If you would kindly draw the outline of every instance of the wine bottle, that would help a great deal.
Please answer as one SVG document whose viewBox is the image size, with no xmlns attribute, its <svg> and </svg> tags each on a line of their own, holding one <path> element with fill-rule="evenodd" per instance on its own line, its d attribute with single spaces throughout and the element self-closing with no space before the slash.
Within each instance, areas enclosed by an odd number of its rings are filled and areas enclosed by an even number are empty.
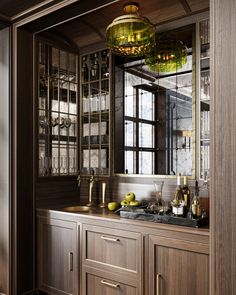
<svg viewBox="0 0 236 295">
<path fill-rule="evenodd" d="M 184 181 L 182 191 L 184 199 L 185 205 L 185 207 L 186 211 L 187 211 L 190 205 L 190 190 L 188 186 L 188 181 L 187 176 L 184 176 Z"/>
<path fill-rule="evenodd" d="M 179 173 L 177 176 L 177 186 L 174 194 L 174 198 L 172 202 L 172 213 L 176 216 L 183 216 L 184 214 L 184 199 L 182 191 L 181 182 L 181 176 Z"/>
<path fill-rule="evenodd" d="M 191 206 L 192 216 L 193 219 L 196 219 L 201 217 L 201 213 L 202 213 L 200 201 L 199 196 L 199 191 L 198 182 L 196 179 L 195 186 L 195 191 Z"/>
</svg>

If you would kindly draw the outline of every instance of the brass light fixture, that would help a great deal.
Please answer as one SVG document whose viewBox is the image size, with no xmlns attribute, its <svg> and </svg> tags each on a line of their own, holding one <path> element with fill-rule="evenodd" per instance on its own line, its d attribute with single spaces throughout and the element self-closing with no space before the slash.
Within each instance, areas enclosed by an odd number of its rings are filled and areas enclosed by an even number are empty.
<svg viewBox="0 0 236 295">
<path fill-rule="evenodd" d="M 111 24 L 107 27 L 106 32 L 106 36 L 107 46 L 114 54 L 122 56 L 132 57 L 136 57 L 143 56 L 150 52 L 155 45 L 155 27 L 150 23 L 148 19 L 139 15 L 138 14 L 139 5 L 135 2 L 131 2 L 123 6 L 125 15 L 115 18 Z"/>
<path fill-rule="evenodd" d="M 152 71 L 159 72 L 175 72 L 181 69 L 187 62 L 187 47 L 181 42 L 183 41 L 166 38 L 165 37 L 158 40 L 155 50 L 152 51 L 150 55 L 149 55 L 145 58 L 145 62 Z"/>
</svg>

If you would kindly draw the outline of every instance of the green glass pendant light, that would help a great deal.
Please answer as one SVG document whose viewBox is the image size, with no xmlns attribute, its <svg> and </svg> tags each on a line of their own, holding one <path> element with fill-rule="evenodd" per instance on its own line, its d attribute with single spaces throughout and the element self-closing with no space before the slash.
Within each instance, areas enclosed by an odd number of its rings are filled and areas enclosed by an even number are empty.
<svg viewBox="0 0 236 295">
<path fill-rule="evenodd" d="M 106 28 L 106 36 L 107 46 L 114 54 L 122 56 L 132 57 L 136 57 L 143 56 L 149 53 L 155 45 L 155 27 L 150 23 L 148 19 L 137 14 L 140 5 L 134 2 L 130 2 L 124 6 L 125 15 L 115 18 L 110 25 Z"/>
<path fill-rule="evenodd" d="M 182 41 L 178 40 L 171 39 L 165 38 L 160 38 L 157 43 L 156 47 L 147 57 L 146 55 L 145 61 L 146 65 L 150 68 L 150 70 L 157 72 L 175 72 L 181 69 L 187 62 L 187 48 L 183 43 Z"/>
</svg>

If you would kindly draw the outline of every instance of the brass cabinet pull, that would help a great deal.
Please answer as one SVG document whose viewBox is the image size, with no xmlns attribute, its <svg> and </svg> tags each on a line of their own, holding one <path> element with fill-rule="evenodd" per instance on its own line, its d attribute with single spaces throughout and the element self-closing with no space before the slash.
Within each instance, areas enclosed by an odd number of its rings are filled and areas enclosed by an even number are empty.
<svg viewBox="0 0 236 295">
<path fill-rule="evenodd" d="M 101 236 L 101 239 L 108 241 L 115 242 L 119 242 L 120 241 L 119 238 L 114 238 L 103 236 Z"/>
<path fill-rule="evenodd" d="M 161 276 L 162 275 L 158 274 L 156 276 L 156 295 L 160 295 L 159 279 Z"/>
<path fill-rule="evenodd" d="M 121 286 L 117 283 L 113 283 L 105 281 L 107 280 L 102 279 L 100 282 L 101 282 L 101 284 L 111 287 L 115 288 L 119 288 Z"/>
<path fill-rule="evenodd" d="M 68 269 L 71 273 L 73 270 L 73 252 L 69 252 L 68 255 Z"/>
</svg>

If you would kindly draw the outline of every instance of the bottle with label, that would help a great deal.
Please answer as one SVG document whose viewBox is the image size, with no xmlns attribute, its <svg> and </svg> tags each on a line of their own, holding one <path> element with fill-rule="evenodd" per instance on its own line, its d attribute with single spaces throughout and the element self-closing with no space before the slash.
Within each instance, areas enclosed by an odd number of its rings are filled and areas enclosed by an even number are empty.
<svg viewBox="0 0 236 295">
<path fill-rule="evenodd" d="M 187 176 L 184 176 L 184 181 L 182 191 L 184 199 L 185 205 L 185 210 L 187 211 L 190 205 L 190 190 L 188 186 L 188 181 Z"/>
<path fill-rule="evenodd" d="M 183 216 L 184 214 L 184 206 L 185 204 L 183 195 L 182 191 L 181 182 L 181 176 L 179 173 L 177 176 L 177 186 L 174 194 L 174 198 L 172 202 L 172 213 L 176 216 Z"/>
<path fill-rule="evenodd" d="M 199 197 L 199 192 L 198 181 L 196 181 L 195 184 L 195 191 L 191 205 L 191 209 L 192 217 L 193 219 L 197 219 L 201 217 L 202 213 L 202 210 Z"/>
</svg>

